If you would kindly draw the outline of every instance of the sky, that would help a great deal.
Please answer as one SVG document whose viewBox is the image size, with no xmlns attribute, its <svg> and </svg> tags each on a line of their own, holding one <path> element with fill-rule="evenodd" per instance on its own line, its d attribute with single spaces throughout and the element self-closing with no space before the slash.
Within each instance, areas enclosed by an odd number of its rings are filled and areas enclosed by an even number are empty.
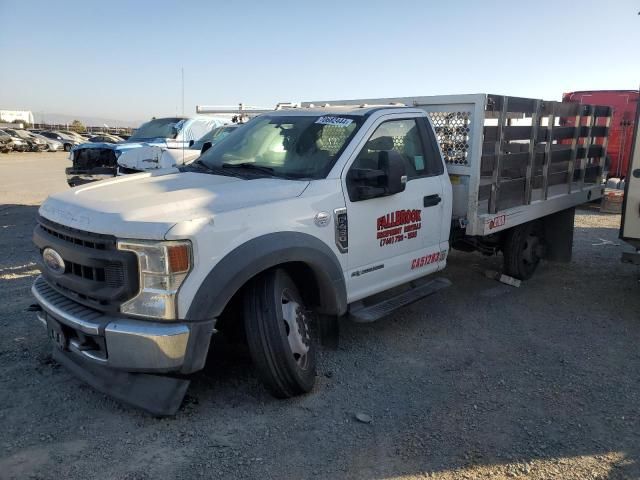
<svg viewBox="0 0 640 480">
<path fill-rule="evenodd" d="M 182 113 L 181 72 L 184 68 L 184 114 L 194 114 L 196 105 L 235 105 L 239 103 L 269 107 L 279 102 L 290 101 L 475 93 L 491 93 L 559 100 L 563 92 L 590 89 L 638 89 L 640 82 L 640 0 L 435 1 L 421 0 L 223 1 L 69 1 L 0 0 L 0 109 L 33 110 L 37 120 L 48 113 L 102 117 L 130 121 Z"/>
</svg>

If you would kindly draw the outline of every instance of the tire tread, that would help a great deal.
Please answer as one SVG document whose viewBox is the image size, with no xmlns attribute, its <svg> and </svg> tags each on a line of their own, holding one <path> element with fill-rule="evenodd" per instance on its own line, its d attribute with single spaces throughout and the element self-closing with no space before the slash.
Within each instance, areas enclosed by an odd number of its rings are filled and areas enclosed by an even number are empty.
<svg viewBox="0 0 640 480">
<path fill-rule="evenodd" d="M 265 273 L 252 280 L 245 294 L 245 321 L 248 346 L 260 379 L 273 396 L 280 398 L 288 398 L 308 392 L 312 388 L 315 375 L 315 364 L 311 371 L 311 380 L 297 377 L 293 360 L 288 358 L 290 354 L 286 341 L 283 337 L 283 326 L 279 325 L 279 318 L 275 309 L 281 307 L 275 303 L 274 293 L 281 282 L 287 282 L 296 287 L 284 270 L 276 269 Z"/>
</svg>

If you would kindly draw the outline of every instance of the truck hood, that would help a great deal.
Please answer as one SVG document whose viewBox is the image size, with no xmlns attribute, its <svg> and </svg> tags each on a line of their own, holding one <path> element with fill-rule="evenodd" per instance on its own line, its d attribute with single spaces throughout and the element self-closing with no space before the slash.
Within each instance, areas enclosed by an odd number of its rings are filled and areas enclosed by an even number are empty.
<svg viewBox="0 0 640 480">
<path fill-rule="evenodd" d="M 125 176 L 81 186 L 50 196 L 40 208 L 40 215 L 54 222 L 89 232 L 113 235 L 119 238 L 128 238 L 161 240 L 175 224 L 187 221 L 213 219 L 216 214 L 296 197 L 302 194 L 309 182 L 269 178 L 261 178 L 246 180 L 240 178 L 191 172 L 180 173 L 176 168 Z"/>
<path fill-rule="evenodd" d="M 135 149 L 147 145 L 146 143 L 134 142 L 128 143 L 130 142 L 115 143 L 117 144 L 112 143 L 100 142 L 93 143 L 89 142 L 78 145 L 72 148 L 72 151 L 80 150 L 85 149 L 103 149 L 123 152 L 131 149 Z M 162 145 L 165 145 L 164 140 Z"/>
<path fill-rule="evenodd" d="M 186 148 L 184 149 L 169 149 L 156 145 L 142 145 L 138 148 L 130 149 L 122 152 L 118 159 L 118 165 L 126 168 L 143 171 L 173 167 L 177 165 L 188 164 L 200 156 L 200 150 Z"/>
</svg>

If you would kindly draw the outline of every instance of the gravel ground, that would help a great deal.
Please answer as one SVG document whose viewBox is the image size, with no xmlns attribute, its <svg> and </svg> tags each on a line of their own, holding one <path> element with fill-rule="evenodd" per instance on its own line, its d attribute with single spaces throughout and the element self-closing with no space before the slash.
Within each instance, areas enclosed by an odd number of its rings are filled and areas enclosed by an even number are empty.
<svg viewBox="0 0 640 480">
<path fill-rule="evenodd" d="M 193 478 L 459 479 L 502 478 L 558 479 L 640 479 L 640 303 L 637 267 L 620 264 L 620 255 L 625 246 L 616 239 L 620 217 L 583 209 L 577 212 L 574 259 L 570 264 L 543 264 L 534 278 L 515 289 L 484 277 L 485 269 L 500 269 L 500 258 L 453 252 L 445 274 L 454 286 L 369 326 L 344 322 L 339 350 L 322 352 L 316 389 L 307 396 L 281 402 L 270 397 L 258 383 L 246 352 L 216 340 L 207 370 L 195 376 L 182 410 L 173 418 L 155 419 L 92 390 L 53 362 L 43 328 L 26 309 L 32 302 L 28 289 L 34 277 L 34 250 L 30 241 L 37 205 L 49 192 L 64 188 L 64 155 L 37 154 L 0 156 L 1 199 L 0 212 L 0 283 L 3 300 L 0 317 L 0 478 L 94 478 L 117 479 Z M 371 416 L 370 424 L 357 421 L 357 412 Z"/>
</svg>

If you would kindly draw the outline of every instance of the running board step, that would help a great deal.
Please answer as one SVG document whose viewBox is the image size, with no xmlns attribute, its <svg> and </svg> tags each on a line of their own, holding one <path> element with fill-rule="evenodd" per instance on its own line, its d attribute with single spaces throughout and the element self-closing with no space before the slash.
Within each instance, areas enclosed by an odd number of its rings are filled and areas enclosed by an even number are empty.
<svg viewBox="0 0 640 480">
<path fill-rule="evenodd" d="M 437 278 L 421 284 L 401 293 L 376 304 L 365 306 L 360 303 L 356 303 L 349 308 L 349 315 L 351 320 L 360 323 L 367 323 L 376 321 L 386 316 L 399 309 L 422 299 L 437 292 L 438 291 L 451 285 L 451 282 L 445 278 Z"/>
</svg>

